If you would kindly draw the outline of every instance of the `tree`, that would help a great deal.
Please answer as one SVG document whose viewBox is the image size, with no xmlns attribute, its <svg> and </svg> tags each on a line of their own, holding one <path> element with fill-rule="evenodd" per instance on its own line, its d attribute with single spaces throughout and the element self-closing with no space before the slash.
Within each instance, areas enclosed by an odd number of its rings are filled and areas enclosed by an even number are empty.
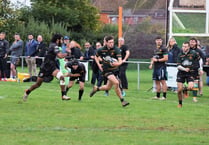
<svg viewBox="0 0 209 145">
<path fill-rule="evenodd" d="M 98 21 L 98 10 L 93 6 L 91 4 L 89 0 L 61 0 L 63 1 L 57 0 L 31 0 L 32 4 L 31 3 L 31 8 L 27 9 L 22 9 L 23 14 L 22 15 L 21 20 L 28 21 L 28 17 L 25 16 L 31 16 L 35 18 L 35 20 L 37 20 L 41 22 L 43 21 L 49 24 L 49 26 L 53 20 L 56 23 L 62 23 L 66 25 L 68 29 L 73 31 L 80 32 L 96 30 L 97 29 Z"/>
<path fill-rule="evenodd" d="M 12 8 L 9 0 L 0 0 L 0 32 L 2 32 L 2 31 L 7 33 L 7 38 L 12 39 L 13 34 L 14 36 L 15 30 L 15 28 L 14 30 L 16 24 L 18 23 L 18 19 L 19 11 L 16 11 Z"/>
</svg>

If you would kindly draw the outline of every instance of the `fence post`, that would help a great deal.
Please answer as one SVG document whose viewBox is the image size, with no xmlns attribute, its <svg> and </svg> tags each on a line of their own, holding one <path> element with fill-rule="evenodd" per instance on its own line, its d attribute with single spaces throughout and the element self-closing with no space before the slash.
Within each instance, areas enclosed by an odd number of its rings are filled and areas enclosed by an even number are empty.
<svg viewBox="0 0 209 145">
<path fill-rule="evenodd" d="M 140 87 L 140 63 L 137 63 L 137 67 L 138 77 L 137 76 L 138 80 L 138 88 L 137 88 L 139 91 Z"/>
</svg>

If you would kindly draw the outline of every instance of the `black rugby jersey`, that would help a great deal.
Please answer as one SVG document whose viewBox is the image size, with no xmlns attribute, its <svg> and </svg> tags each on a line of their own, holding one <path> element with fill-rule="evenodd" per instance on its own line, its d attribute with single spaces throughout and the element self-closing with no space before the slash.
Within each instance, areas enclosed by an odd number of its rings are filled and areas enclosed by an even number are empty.
<svg viewBox="0 0 209 145">
<path fill-rule="evenodd" d="M 115 46 L 113 48 L 109 49 L 108 50 L 107 46 L 105 46 L 103 47 L 98 49 L 96 53 L 97 58 L 99 55 L 102 59 L 102 63 L 101 61 L 103 70 L 104 71 L 117 70 L 118 68 L 119 67 L 114 67 L 110 65 L 110 60 L 109 62 L 107 58 L 111 58 L 111 59 L 113 58 L 118 60 L 118 58 L 121 58 L 121 53 L 119 48 Z"/>
</svg>

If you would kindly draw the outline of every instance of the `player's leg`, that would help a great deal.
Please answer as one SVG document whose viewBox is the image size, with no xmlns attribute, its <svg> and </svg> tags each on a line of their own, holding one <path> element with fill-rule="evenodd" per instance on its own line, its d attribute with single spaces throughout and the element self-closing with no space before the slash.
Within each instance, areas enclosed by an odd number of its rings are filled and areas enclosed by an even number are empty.
<svg viewBox="0 0 209 145">
<path fill-rule="evenodd" d="M 177 87 L 178 87 L 177 91 L 178 99 L 179 105 L 178 103 L 178 108 L 181 108 L 182 106 L 183 96 L 182 98 L 183 84 L 182 82 L 177 82 Z"/>
<path fill-rule="evenodd" d="M 23 96 L 23 101 L 27 101 L 28 96 L 32 91 L 41 86 L 42 82 L 43 82 L 43 78 L 39 77 L 37 77 L 36 83 L 32 85 L 29 89 L 26 90 Z"/>
<path fill-rule="evenodd" d="M 167 85 L 166 80 L 162 80 L 160 81 L 162 86 L 161 85 L 163 93 L 163 98 L 162 96 L 161 100 L 165 100 L 167 98 L 166 93 L 167 95 Z"/>
<path fill-rule="evenodd" d="M 84 90 L 84 86 L 85 82 L 80 80 L 79 78 L 80 82 L 79 80 L 79 93 L 78 100 L 81 100 L 82 98 L 82 97 Z"/>
<path fill-rule="evenodd" d="M 68 85 L 66 89 L 66 94 L 67 94 L 69 90 L 74 84 L 74 80 L 70 80 Z"/>
<path fill-rule="evenodd" d="M 62 100 L 70 100 L 71 98 L 66 96 L 65 83 L 64 77 L 61 71 L 57 69 L 55 69 L 52 74 L 54 76 L 59 80 L 60 80 L 61 95 Z"/>
<path fill-rule="evenodd" d="M 107 76 L 108 80 L 108 82 L 112 84 L 114 87 L 114 91 L 115 89 L 116 94 L 119 98 L 121 102 L 123 107 L 127 106 L 128 104 L 129 106 L 129 102 L 125 101 L 122 95 L 120 87 L 119 88 L 120 83 L 116 76 L 114 74 L 110 74 L 112 75 Z"/>
</svg>

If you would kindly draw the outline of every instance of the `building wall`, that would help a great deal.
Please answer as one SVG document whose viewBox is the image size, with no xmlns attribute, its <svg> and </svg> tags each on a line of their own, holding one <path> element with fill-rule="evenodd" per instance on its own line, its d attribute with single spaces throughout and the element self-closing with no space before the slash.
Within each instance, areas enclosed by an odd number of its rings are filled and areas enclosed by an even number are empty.
<svg viewBox="0 0 209 145">
<path fill-rule="evenodd" d="M 182 6 L 203 6 L 204 5 L 205 7 L 206 0 L 179 0 L 179 5 Z"/>
</svg>

